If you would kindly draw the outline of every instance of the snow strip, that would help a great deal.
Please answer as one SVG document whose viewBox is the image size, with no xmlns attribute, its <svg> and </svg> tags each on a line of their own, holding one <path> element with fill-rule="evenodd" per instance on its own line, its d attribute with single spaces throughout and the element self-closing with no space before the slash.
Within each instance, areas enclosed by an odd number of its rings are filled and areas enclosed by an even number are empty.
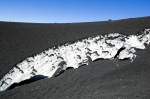
<svg viewBox="0 0 150 99">
<path fill-rule="evenodd" d="M 42 75 L 51 78 L 55 73 L 58 69 L 65 70 L 69 67 L 77 68 L 84 64 L 87 65 L 91 59 L 93 61 L 99 59 L 112 59 L 116 58 L 121 59 L 130 59 L 132 62 L 136 56 L 135 51 L 136 53 L 136 49 L 145 49 L 145 45 L 148 45 L 150 42 L 150 29 L 146 29 L 139 35 L 131 35 L 127 36 L 117 33 L 113 33 L 105 35 L 99 35 L 95 37 L 90 37 L 86 39 L 81 40 L 71 44 L 67 44 L 60 46 L 56 48 L 54 47 L 47 50 L 41 53 L 36 55 L 37 56 L 30 57 L 18 64 L 5 75 L 0 81 L 0 91 L 4 91 L 8 89 L 12 84 L 21 82 L 37 75 Z"/>
</svg>

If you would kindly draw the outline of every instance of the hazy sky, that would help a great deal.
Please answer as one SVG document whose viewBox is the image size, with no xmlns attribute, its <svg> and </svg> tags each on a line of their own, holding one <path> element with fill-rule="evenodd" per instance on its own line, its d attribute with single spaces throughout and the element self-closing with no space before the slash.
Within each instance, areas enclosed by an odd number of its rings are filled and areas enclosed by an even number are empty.
<svg viewBox="0 0 150 99">
<path fill-rule="evenodd" d="M 124 18 L 135 17 L 150 16 L 150 0 L 0 0 L 0 21 L 13 21 L 26 22 L 51 23 L 73 22 L 93 21 L 98 21 L 112 19 L 119 19 Z"/>
</svg>

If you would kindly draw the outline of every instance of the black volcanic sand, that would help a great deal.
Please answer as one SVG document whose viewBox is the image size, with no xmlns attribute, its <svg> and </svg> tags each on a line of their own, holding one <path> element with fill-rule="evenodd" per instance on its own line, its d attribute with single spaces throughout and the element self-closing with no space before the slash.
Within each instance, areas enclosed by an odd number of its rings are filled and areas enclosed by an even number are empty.
<svg viewBox="0 0 150 99">
<path fill-rule="evenodd" d="M 70 69 L 58 76 L 50 79 L 44 79 L 20 86 L 10 90 L 0 93 L 0 99 L 104 99 L 149 99 L 150 95 L 150 51 L 150 47 L 144 50 L 137 50 L 137 57 L 132 64 L 129 60 L 100 60 L 93 62 L 87 66 L 83 66 L 77 69 Z M 4 22 L 0 22 L 0 78 L 6 74 L 16 64 L 28 57 L 39 53 L 50 47 L 63 44 L 67 42 L 73 42 L 80 39 L 99 34 L 106 34 L 112 32 L 117 32 L 122 33 L 128 35 L 137 33 L 145 28 L 150 28 L 150 17 L 145 17 L 141 18 L 137 18 L 127 19 L 115 21 L 91 22 L 85 23 L 77 23 L 55 24 L 44 24 L 22 23 Z"/>
</svg>

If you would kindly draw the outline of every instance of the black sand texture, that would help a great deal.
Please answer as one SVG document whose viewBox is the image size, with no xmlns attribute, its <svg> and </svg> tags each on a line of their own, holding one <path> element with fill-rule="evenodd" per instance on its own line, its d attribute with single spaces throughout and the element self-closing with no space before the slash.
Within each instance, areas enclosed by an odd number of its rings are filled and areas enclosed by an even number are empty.
<svg viewBox="0 0 150 99">
<path fill-rule="evenodd" d="M 80 68 L 74 70 L 70 69 L 58 76 L 50 79 L 44 79 L 36 81 L 32 83 L 26 84 L 4 92 L 0 93 L 0 99 L 149 99 L 150 97 L 150 51 L 150 46 L 145 50 L 139 50 L 137 53 L 137 57 L 133 63 L 131 63 L 127 60 L 120 61 L 116 60 L 115 61 L 107 60 L 100 60 L 92 63 L 88 66 L 84 66 Z M 22 23 L 4 22 L 0 22 L 0 78 L 6 74 L 16 64 L 21 61 L 28 57 L 39 53 L 50 47 L 63 44 L 67 42 L 72 42 L 80 39 L 99 34 L 104 34 L 113 32 L 117 32 L 122 33 L 127 35 L 131 34 L 135 34 L 142 30 L 146 28 L 150 28 L 150 17 L 144 17 L 142 18 L 137 18 L 127 19 L 115 21 L 93 22 L 85 23 L 77 23 L 55 24 L 44 24 Z"/>
</svg>

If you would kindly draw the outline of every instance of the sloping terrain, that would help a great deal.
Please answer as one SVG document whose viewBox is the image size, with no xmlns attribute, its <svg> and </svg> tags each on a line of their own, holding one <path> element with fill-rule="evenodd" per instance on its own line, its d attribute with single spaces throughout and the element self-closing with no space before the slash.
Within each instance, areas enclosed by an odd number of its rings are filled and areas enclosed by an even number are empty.
<svg viewBox="0 0 150 99">
<path fill-rule="evenodd" d="M 11 99 L 9 98 L 15 99 L 19 98 L 30 99 L 57 99 L 61 98 L 66 99 L 89 99 L 93 98 L 95 99 L 104 98 L 108 99 L 115 98 L 139 99 L 146 98 L 148 99 L 150 92 L 150 85 L 149 87 L 150 80 L 148 79 L 150 76 L 150 63 L 149 61 L 150 57 L 149 52 L 150 54 L 150 48 L 145 49 L 147 50 L 137 52 L 138 55 L 132 64 L 130 61 L 126 60 L 121 61 L 117 60 L 113 61 L 109 60 L 100 60 L 92 63 L 88 66 L 84 66 L 80 68 L 74 70 L 70 69 L 62 74 L 54 78 L 41 80 L 28 84 L 23 85 L 8 91 L 0 93 L 0 99 Z M 28 57 L 41 52 L 46 49 L 55 45 L 59 45 L 63 44 L 67 42 L 72 42 L 84 38 L 98 34 L 117 32 L 127 35 L 131 34 L 135 34 L 144 29 L 150 27 L 150 17 L 146 17 L 142 18 L 128 19 L 123 20 L 98 22 L 80 23 L 55 24 L 40 24 L 22 23 L 18 23 L 0 22 L 0 78 L 10 70 L 14 65 Z"/>
</svg>

